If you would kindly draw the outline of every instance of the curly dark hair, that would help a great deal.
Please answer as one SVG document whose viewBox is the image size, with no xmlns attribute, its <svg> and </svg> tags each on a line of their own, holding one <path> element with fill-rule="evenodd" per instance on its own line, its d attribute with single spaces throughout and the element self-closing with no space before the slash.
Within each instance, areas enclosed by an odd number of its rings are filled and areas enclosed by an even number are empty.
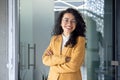
<svg viewBox="0 0 120 80">
<path fill-rule="evenodd" d="M 80 36 L 85 37 L 86 26 L 81 14 L 82 13 L 79 13 L 76 9 L 70 8 L 69 8 L 65 10 L 60 13 L 55 24 L 53 31 L 53 35 L 59 35 L 63 33 L 63 30 L 61 26 L 61 22 L 63 17 L 65 13 L 71 13 L 75 18 L 76 22 L 76 26 L 75 30 L 71 33 L 70 37 L 65 46 L 66 47 L 69 45 L 71 45 L 72 48 L 77 42 L 77 37 Z"/>
</svg>

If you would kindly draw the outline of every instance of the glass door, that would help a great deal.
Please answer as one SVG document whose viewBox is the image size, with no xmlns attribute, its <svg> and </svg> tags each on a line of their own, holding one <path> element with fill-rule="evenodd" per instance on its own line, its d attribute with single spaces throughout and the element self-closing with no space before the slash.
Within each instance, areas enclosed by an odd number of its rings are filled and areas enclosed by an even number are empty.
<svg viewBox="0 0 120 80">
<path fill-rule="evenodd" d="M 83 8 L 83 14 L 86 21 L 87 26 L 86 41 L 87 39 L 86 53 L 85 66 L 87 70 L 87 80 L 115 80 L 114 78 L 115 74 L 113 74 L 114 70 L 113 66 L 111 64 L 112 61 L 114 56 L 113 55 L 113 4 L 113 0 L 86 0 L 87 8 Z"/>
<path fill-rule="evenodd" d="M 83 14 L 86 21 L 87 27 L 86 40 L 87 38 L 86 55 L 85 64 L 87 71 L 87 80 L 114 80 L 114 78 L 115 74 L 113 74 L 114 70 L 113 66 L 111 64 L 112 61 L 114 56 L 113 55 L 113 7 L 113 0 L 86 0 L 87 5 L 87 9 L 85 8 L 83 8 Z"/>
<path fill-rule="evenodd" d="M 36 55 L 35 57 L 36 51 L 36 45 L 33 41 L 33 28 L 32 24 L 33 26 L 32 13 L 33 15 L 32 6 L 32 0 L 29 0 L 29 3 L 28 0 L 20 0 L 20 8 L 19 6 L 20 10 L 20 14 L 19 12 L 20 16 L 19 14 L 20 20 L 20 24 L 19 22 L 20 26 L 20 56 L 19 54 L 20 61 L 19 70 L 20 68 L 19 76 L 20 80 L 34 80 L 33 77 L 33 71 L 35 68 L 35 62 L 36 58 L 35 60 Z"/>
<path fill-rule="evenodd" d="M 59 12 L 60 11 L 66 9 L 68 7 L 70 7 L 75 8 L 81 12 L 85 21 L 87 26 L 86 37 L 86 53 L 85 62 L 81 69 L 82 70 L 82 74 L 83 80 L 115 80 L 115 76 L 114 72 L 115 70 L 112 64 L 114 64 L 113 59 L 114 55 L 113 48 L 114 48 L 113 39 L 114 35 L 113 34 L 114 31 L 112 30 L 114 29 L 113 22 L 113 0 L 79 0 L 66 0 L 61 2 L 61 0 L 54 0 L 55 4 L 55 14 L 56 18 Z M 58 8 L 59 6 L 59 10 Z"/>
<path fill-rule="evenodd" d="M 45 67 L 42 62 L 42 56 L 44 51 L 49 43 L 50 38 L 51 34 L 52 26 L 53 28 L 54 18 L 53 5 L 53 1 L 45 0 L 19 0 L 19 17 L 20 35 L 20 43 L 19 66 L 19 80 L 45 80 L 45 79 L 47 76 L 48 67 Z M 45 6 L 49 6 L 49 8 L 47 7 Z"/>
</svg>

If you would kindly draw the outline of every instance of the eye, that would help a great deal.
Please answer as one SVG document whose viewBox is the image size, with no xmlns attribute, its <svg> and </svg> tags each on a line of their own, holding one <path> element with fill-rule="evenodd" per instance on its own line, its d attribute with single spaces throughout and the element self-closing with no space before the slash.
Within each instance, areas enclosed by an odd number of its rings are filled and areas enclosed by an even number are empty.
<svg viewBox="0 0 120 80">
<path fill-rule="evenodd" d="M 64 23 L 68 23 L 69 22 L 73 24 L 76 24 L 76 20 L 74 19 L 71 20 L 67 18 L 63 18 L 62 20 Z"/>
<path fill-rule="evenodd" d="M 63 19 L 64 22 L 68 22 L 70 20 L 67 19 Z"/>
<path fill-rule="evenodd" d="M 72 23 L 76 23 L 76 20 L 71 20 Z"/>
</svg>

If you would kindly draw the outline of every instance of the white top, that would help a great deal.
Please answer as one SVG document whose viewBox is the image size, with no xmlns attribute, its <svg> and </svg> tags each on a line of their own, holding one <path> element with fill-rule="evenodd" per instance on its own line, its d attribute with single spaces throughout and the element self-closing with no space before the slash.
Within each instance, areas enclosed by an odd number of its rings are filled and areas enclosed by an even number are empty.
<svg viewBox="0 0 120 80">
<path fill-rule="evenodd" d="M 69 40 L 69 36 L 64 36 L 66 35 L 62 34 L 63 41 L 62 42 L 62 49 L 63 49 L 67 41 Z"/>
</svg>

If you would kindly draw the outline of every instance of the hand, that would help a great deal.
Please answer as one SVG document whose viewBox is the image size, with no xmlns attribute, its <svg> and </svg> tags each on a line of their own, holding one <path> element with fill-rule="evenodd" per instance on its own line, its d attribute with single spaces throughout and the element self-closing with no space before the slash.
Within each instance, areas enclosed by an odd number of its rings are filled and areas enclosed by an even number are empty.
<svg viewBox="0 0 120 80">
<path fill-rule="evenodd" d="M 53 55 L 53 52 L 50 50 L 48 50 L 45 55 L 48 56 Z"/>
<path fill-rule="evenodd" d="M 69 62 L 71 59 L 71 57 L 66 57 L 65 60 L 67 62 Z"/>
</svg>

